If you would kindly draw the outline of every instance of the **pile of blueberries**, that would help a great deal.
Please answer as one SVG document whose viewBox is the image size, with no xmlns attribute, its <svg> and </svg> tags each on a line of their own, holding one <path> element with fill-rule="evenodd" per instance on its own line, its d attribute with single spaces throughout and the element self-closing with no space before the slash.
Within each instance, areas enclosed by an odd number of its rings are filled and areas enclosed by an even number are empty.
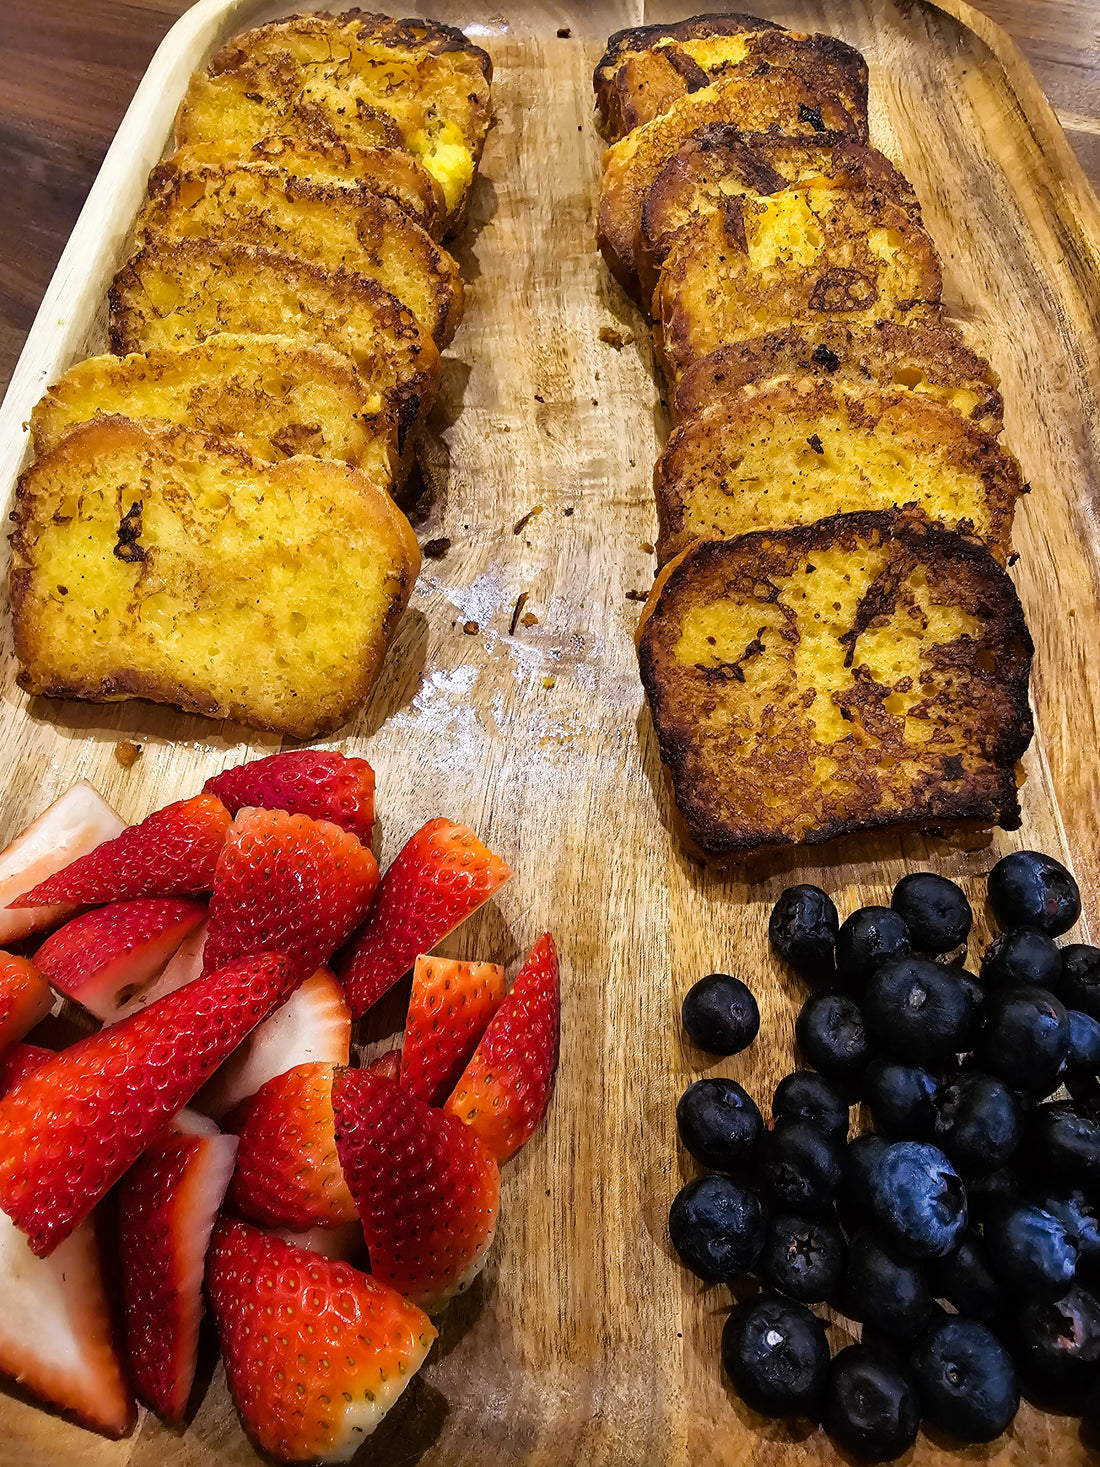
<svg viewBox="0 0 1100 1467">
<path fill-rule="evenodd" d="M 819 987 L 801 1009 L 795 1032 L 807 1068 L 785 1076 L 774 1093 L 770 1128 L 747 1091 L 730 1079 L 708 1077 L 690 1086 L 676 1107 L 680 1135 L 687 1152 L 713 1171 L 686 1184 L 669 1210 L 670 1237 L 682 1262 L 703 1280 L 738 1285 L 722 1338 L 722 1364 L 742 1399 L 765 1416 L 819 1419 L 840 1446 L 865 1461 L 890 1461 L 912 1445 L 922 1419 L 963 1442 L 992 1441 L 1012 1423 L 1023 1390 L 1042 1406 L 1100 1420 L 1100 948 L 1054 944 L 1080 917 L 1080 894 L 1070 871 L 1051 857 L 1024 850 L 1001 859 L 988 877 L 988 903 L 1000 931 L 973 975 L 963 967 L 973 910 L 958 885 L 928 871 L 906 875 L 893 890 L 890 905 L 859 908 L 842 923 L 828 894 L 807 884 L 785 890 L 772 912 L 769 931 L 774 950 Z M 760 1027 L 757 1002 L 739 979 L 715 973 L 693 985 L 682 1006 L 688 1037 L 709 1053 L 734 1054 L 751 1044 Z M 861 1340 L 831 1355 L 815 1303 L 827 1303 L 863 1325 Z M 874 1127 L 848 1140 L 851 1105 L 866 1104 Z M 755 1294 L 737 1282 L 752 1272 L 765 1286 Z"/>
</svg>

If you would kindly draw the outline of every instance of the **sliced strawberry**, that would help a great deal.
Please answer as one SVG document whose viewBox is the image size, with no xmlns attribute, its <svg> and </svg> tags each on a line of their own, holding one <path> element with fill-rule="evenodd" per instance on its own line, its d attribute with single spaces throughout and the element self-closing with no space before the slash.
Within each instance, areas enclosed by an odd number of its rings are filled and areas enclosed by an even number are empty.
<svg viewBox="0 0 1100 1467">
<path fill-rule="evenodd" d="M 304 1231 L 316 1226 L 333 1227 L 355 1221 L 357 1213 L 337 1156 L 332 1089 L 337 1067 L 329 1064 L 315 1063 L 298 1066 L 266 1082 L 257 1093 L 232 1112 L 226 1124 L 239 1136 L 240 1143 L 230 1196 L 230 1206 L 239 1215 L 260 1226 Z"/>
<path fill-rule="evenodd" d="M 55 1052 L 36 1045 L 24 1043 L 15 1043 L 0 1055 L 0 1096 L 4 1095 L 21 1080 L 38 1068 L 46 1061 L 53 1058 Z"/>
<path fill-rule="evenodd" d="M 361 1224 L 357 1219 L 353 1222 L 333 1228 L 316 1227 L 299 1232 L 278 1228 L 270 1230 L 271 1234 L 295 1246 L 317 1254 L 324 1258 L 354 1263 L 366 1253 Z"/>
<path fill-rule="evenodd" d="M 46 1259 L 35 1257 L 25 1236 L 8 1217 L 0 1213 L 0 1371 L 45 1402 L 75 1415 L 85 1426 L 116 1439 L 132 1429 L 137 1415 L 113 1342 L 110 1305 L 102 1276 L 94 1222 L 90 1217 Z M 47 1459 L 75 1460 L 77 1455 L 46 1450 Z M 9 1434 L 5 1456 L 15 1450 L 15 1441 Z M 24 1452 L 19 1461 L 38 1454 Z"/>
<path fill-rule="evenodd" d="M 189 899 L 152 897 L 114 903 L 77 916 L 48 937 L 38 950 L 35 961 L 54 987 L 100 1019 L 109 1022 L 118 1016 L 119 1010 L 154 978 L 178 949 L 183 940 L 201 924 L 207 912 L 203 904 Z"/>
<path fill-rule="evenodd" d="M 165 807 L 74 861 L 9 904 L 15 908 L 43 906 L 60 902 L 94 905 L 149 896 L 189 896 L 211 890 L 215 865 L 231 824 L 229 813 L 214 795 L 204 794 Z"/>
<path fill-rule="evenodd" d="M 324 1259 L 236 1220 L 222 1219 L 216 1228 L 208 1266 L 209 1296 L 218 1327 L 229 1387 L 246 1428 L 260 1446 L 281 1461 L 348 1461 L 393 1405 L 426 1356 L 437 1333 L 426 1316 L 375 1277 L 362 1274 L 346 1263 Z"/>
<path fill-rule="evenodd" d="M 416 960 L 399 1078 L 402 1087 L 431 1104 L 441 1104 L 456 1083 L 505 993 L 504 968 L 492 963 L 475 963 L 420 955 Z"/>
<path fill-rule="evenodd" d="M 123 1003 L 105 1022 L 115 1023 L 130 1016 L 198 978 L 203 973 L 203 956 L 208 923 L 205 919 L 185 937 L 162 971 Z"/>
<path fill-rule="evenodd" d="M 210 905 L 210 921 L 204 958 L 208 972 L 239 956 L 258 951 L 277 951 L 286 953 L 302 978 L 310 974 L 330 958 L 362 919 L 378 886 L 378 870 L 373 855 L 355 837 L 331 823 L 280 811 L 250 810 L 236 817 L 218 863 Z"/>
<path fill-rule="evenodd" d="M 0 952 L 0 1053 L 20 1040 L 50 1012 L 53 1001 L 49 986 L 38 965 L 25 958 Z"/>
<path fill-rule="evenodd" d="M 399 1080 L 402 1062 L 402 1049 L 391 1049 L 378 1056 L 366 1067 L 370 1072 L 394 1081 Z"/>
<path fill-rule="evenodd" d="M 168 1422 L 182 1423 L 195 1375 L 205 1259 L 210 1236 L 233 1171 L 237 1137 L 221 1134 L 213 1122 L 185 1110 L 176 1117 L 171 1127 L 142 1154 L 120 1183 L 118 1224 L 125 1345 L 129 1374 L 138 1396 Z"/>
<path fill-rule="evenodd" d="M 470 1127 L 499 1162 L 506 1160 L 527 1141 L 540 1122 L 548 1104 L 558 1060 L 560 1020 L 559 964 L 553 937 L 547 933 L 538 940 L 509 993 L 497 1011 L 444 1109 Z"/>
<path fill-rule="evenodd" d="M 246 807 L 283 811 L 332 822 L 369 845 L 374 819 L 375 774 L 368 761 L 332 751 L 302 749 L 279 753 L 230 768 L 206 781 L 204 789 L 216 795 L 234 815 Z"/>
<path fill-rule="evenodd" d="M 347 960 L 339 972 L 354 1016 L 358 1018 L 413 966 L 417 954 L 428 952 L 483 904 L 511 875 L 511 869 L 483 845 L 471 829 L 441 817 L 428 822 L 409 841 L 385 874 L 365 923 L 353 940 Z"/>
<path fill-rule="evenodd" d="M 229 1057 L 195 1099 L 195 1107 L 218 1120 L 271 1079 L 299 1065 L 318 1061 L 346 1067 L 349 1063 L 352 1021 L 341 987 L 329 970 L 323 967 L 298 987 L 286 1003 L 254 1030 L 250 1038 Z"/>
<path fill-rule="evenodd" d="M 285 998 L 294 980 L 282 955 L 266 954 L 247 959 L 200 979 L 123 1022 L 87 1037 L 51 1058 L 0 1099 L 0 1206 L 29 1237 L 34 1253 L 46 1257 L 77 1226 L 244 1036 Z"/>
<path fill-rule="evenodd" d="M 494 1233 L 499 1207 L 499 1174 L 495 1160 L 471 1132 L 458 1121 L 368 1070 L 347 1070 L 338 1077 L 333 1089 L 338 1153 L 349 1189 L 358 1209 L 374 1275 L 431 1312 L 440 1307 L 455 1294 L 468 1287 L 482 1267 Z"/>
</svg>

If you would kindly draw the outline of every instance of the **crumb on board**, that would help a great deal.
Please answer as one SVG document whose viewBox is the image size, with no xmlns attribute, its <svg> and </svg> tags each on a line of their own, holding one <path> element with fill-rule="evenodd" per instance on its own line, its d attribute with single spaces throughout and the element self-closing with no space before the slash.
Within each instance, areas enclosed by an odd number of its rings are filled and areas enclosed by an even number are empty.
<svg viewBox="0 0 1100 1467">
<path fill-rule="evenodd" d="M 648 600 L 648 593 L 635 589 L 631 589 L 626 592 L 626 598 L 631 601 L 642 602 Z"/>
<path fill-rule="evenodd" d="M 514 607 L 509 629 L 509 635 L 514 635 L 523 608 L 528 598 L 528 592 L 522 592 L 517 597 Z"/>
<path fill-rule="evenodd" d="M 545 404 L 545 398 L 540 394 L 537 393 L 533 395 L 535 401 L 541 404 Z"/>
<path fill-rule="evenodd" d="M 422 548 L 423 555 L 430 559 L 443 559 L 451 547 L 451 540 L 447 537 L 438 537 L 427 541 Z"/>
<path fill-rule="evenodd" d="M 520 618 L 521 624 L 528 627 L 538 624 L 539 620 L 536 614 L 530 611 L 526 611 Z"/>
<path fill-rule="evenodd" d="M 543 512 L 543 507 L 540 503 L 527 512 L 513 525 L 512 530 L 513 535 L 519 535 L 528 524 L 532 520 Z"/>
<path fill-rule="evenodd" d="M 463 632 L 468 635 L 477 635 L 480 629 L 478 621 L 472 620 L 468 620 L 463 625 Z"/>
<path fill-rule="evenodd" d="M 1011 567 L 1017 564 L 1020 558 L 1019 552 L 1012 552 L 1007 559 L 1007 566 Z"/>
<path fill-rule="evenodd" d="M 142 746 L 129 740 L 124 740 L 115 745 L 114 756 L 116 760 L 123 768 L 129 768 L 142 756 Z"/>
<path fill-rule="evenodd" d="M 574 515 L 576 509 L 572 506 L 564 507 L 562 512 L 565 517 L 570 517 Z"/>
<path fill-rule="evenodd" d="M 647 554 L 654 554 L 654 545 L 649 542 L 642 542 L 641 547 L 642 551 Z"/>
<path fill-rule="evenodd" d="M 556 680 L 553 675 L 549 675 L 544 677 L 542 685 L 544 689 L 551 689 L 555 686 Z"/>
<path fill-rule="evenodd" d="M 572 34 L 570 27 L 559 27 L 556 32 L 557 38 L 566 39 L 571 38 Z"/>
<path fill-rule="evenodd" d="M 602 326 L 599 331 L 599 340 L 612 346 L 616 351 L 620 351 L 624 346 L 633 344 L 635 338 L 633 333 L 625 333 L 608 326 Z"/>
</svg>

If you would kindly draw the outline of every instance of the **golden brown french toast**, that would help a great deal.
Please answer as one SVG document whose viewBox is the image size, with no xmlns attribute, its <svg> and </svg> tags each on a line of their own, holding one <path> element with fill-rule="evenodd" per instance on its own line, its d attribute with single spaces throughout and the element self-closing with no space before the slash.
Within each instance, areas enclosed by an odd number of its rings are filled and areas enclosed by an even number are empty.
<svg viewBox="0 0 1100 1467">
<path fill-rule="evenodd" d="M 1028 685 L 1032 645 L 1012 582 L 983 547 L 950 532 L 910 523 L 896 511 L 838 516 L 795 529 L 759 531 L 729 541 L 698 541 L 663 571 L 649 599 L 638 634 L 641 673 L 664 764 L 671 775 L 676 807 L 695 846 L 711 857 L 745 856 L 769 847 L 821 842 L 859 830 L 928 828 L 950 824 L 1019 826 L 1016 764 L 1032 738 Z"/>
<path fill-rule="evenodd" d="M 661 563 L 682 552 L 695 539 L 729 538 L 756 529 L 802 525 L 839 513 L 910 507 L 948 529 L 980 538 L 1002 563 L 1008 556 L 1014 506 L 1023 489 L 1019 464 L 997 439 L 960 415 L 950 403 L 903 389 L 788 376 L 717 396 L 676 427 L 655 467 L 654 484 L 660 528 L 657 550 Z"/>
<path fill-rule="evenodd" d="M 29 692 L 107 702 L 137 696 L 303 739 L 325 734 L 345 722 L 368 692 L 415 582 L 420 557 L 412 530 L 383 487 L 347 464 L 304 456 L 266 464 L 230 442 L 184 429 L 103 416 L 76 428 L 24 473 L 17 488 L 9 588 L 21 685 Z"/>
<path fill-rule="evenodd" d="M 452 338 L 462 311 L 463 286 L 455 259 L 393 202 L 372 192 L 369 187 L 320 184 L 285 172 L 274 166 L 247 166 L 163 171 L 137 219 L 136 236 L 139 247 L 156 239 L 174 242 L 185 239 L 210 238 L 280 250 L 334 270 L 344 268 L 376 281 L 412 311 L 422 331 L 443 347 Z"/>
<path fill-rule="evenodd" d="M 968 348 L 955 327 L 930 311 L 922 321 L 916 311 L 908 314 L 904 324 L 880 320 L 865 328 L 855 328 L 836 321 L 817 323 L 722 346 L 694 363 L 683 373 L 671 403 L 675 419 L 691 418 L 724 393 L 735 393 L 742 387 L 788 377 L 803 377 L 926 393 L 950 403 L 963 416 L 990 433 L 999 434 L 1003 427 L 1003 402 L 998 388 L 999 378 L 987 360 Z"/>
<path fill-rule="evenodd" d="M 445 201 L 448 233 L 460 227 L 468 191 L 475 176 L 490 118 L 491 63 L 486 53 L 451 26 L 415 19 L 400 21 L 374 13 L 351 11 L 343 15 L 305 15 L 255 28 L 233 37 L 214 57 L 205 72 L 194 75 L 176 118 L 176 144 L 181 148 L 231 137 L 257 142 L 271 135 L 295 137 L 304 127 L 314 136 L 359 147 L 404 146 L 441 185 Z M 384 140 L 379 134 L 380 122 L 395 125 Z"/>
<path fill-rule="evenodd" d="M 730 197 L 719 208 L 698 214 L 673 238 L 653 296 L 658 352 L 673 387 L 690 364 L 724 344 L 810 323 L 839 319 L 862 327 L 881 319 L 903 319 L 912 307 L 940 301 L 941 267 L 932 239 L 903 206 L 875 191 L 807 186 L 790 188 L 763 198 Z"/>
</svg>

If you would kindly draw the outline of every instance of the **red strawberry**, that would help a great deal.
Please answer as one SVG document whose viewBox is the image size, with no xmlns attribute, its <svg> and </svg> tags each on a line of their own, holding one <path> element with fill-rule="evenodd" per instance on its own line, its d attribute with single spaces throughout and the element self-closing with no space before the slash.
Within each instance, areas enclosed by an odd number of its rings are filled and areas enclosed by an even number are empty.
<svg viewBox="0 0 1100 1467">
<path fill-rule="evenodd" d="M 203 788 L 217 796 L 235 816 L 244 807 L 280 810 L 332 822 L 369 845 L 374 819 L 375 772 L 366 760 L 331 751 L 304 749 L 278 753 L 226 770 L 208 780 Z"/>
<path fill-rule="evenodd" d="M 375 1277 L 362 1274 L 348 1264 L 323 1258 L 235 1220 L 221 1219 L 215 1231 L 207 1272 L 210 1302 L 217 1321 L 229 1387 L 246 1428 L 263 1449 L 282 1461 L 348 1461 L 393 1405 L 428 1353 L 437 1333 L 426 1316 Z"/>
<path fill-rule="evenodd" d="M 16 1043 L 4 1051 L 0 1058 L 0 1096 L 4 1095 L 21 1080 L 38 1068 L 46 1061 L 53 1058 L 54 1052 L 36 1045 L 24 1043 Z"/>
<path fill-rule="evenodd" d="M 0 952 L 0 1053 L 20 1039 L 49 1013 L 53 1001 L 48 984 L 36 964 L 24 958 Z"/>
<path fill-rule="evenodd" d="M 384 876 L 366 921 L 354 940 L 341 976 L 354 1018 L 358 1018 L 412 966 L 418 953 L 428 952 L 479 907 L 512 875 L 509 867 L 485 847 L 471 829 L 440 817 L 428 822 L 408 842 Z"/>
<path fill-rule="evenodd" d="M 120 1183 L 118 1224 L 125 1342 L 130 1378 L 139 1397 L 170 1423 L 182 1423 L 195 1375 L 205 1259 L 210 1236 L 233 1171 L 237 1138 L 219 1133 L 214 1123 L 185 1110 L 177 1116 L 173 1125 L 144 1152 Z"/>
<path fill-rule="evenodd" d="M 231 824 L 229 813 L 215 796 L 204 794 L 167 806 L 75 860 L 9 904 L 15 908 L 42 906 L 63 902 L 91 905 L 148 896 L 186 896 L 208 891 L 213 884 L 215 864 Z"/>
<path fill-rule="evenodd" d="M 35 961 L 54 987 L 102 1020 L 109 1021 L 118 1016 L 118 1011 L 156 976 L 185 939 L 206 917 L 205 907 L 199 902 L 177 898 L 153 897 L 113 903 L 78 916 L 50 935 L 37 951 Z"/>
<path fill-rule="evenodd" d="M 400 1085 L 430 1104 L 441 1104 L 454 1087 L 505 992 L 504 969 L 495 964 L 466 962 L 420 955 L 416 960 L 400 1072 Z"/>
<path fill-rule="evenodd" d="M 444 1110 L 469 1125 L 499 1162 L 506 1160 L 526 1142 L 537 1127 L 547 1107 L 558 1061 L 560 1017 L 558 959 L 552 935 L 546 933 L 535 945 L 510 992 L 497 1011 Z"/>
<path fill-rule="evenodd" d="M 207 972 L 237 957 L 262 950 L 286 953 L 302 979 L 327 961 L 363 918 L 379 882 L 375 857 L 355 837 L 331 823 L 280 811 L 250 810 L 236 817 L 218 862 L 210 906 L 210 920 L 203 960 Z"/>
<path fill-rule="evenodd" d="M 0 1099 L 0 1207 L 28 1234 L 33 1252 L 46 1257 L 78 1225 L 234 1047 L 285 998 L 293 982 L 285 957 L 264 953 L 199 979 L 124 1021 L 87 1037 L 51 1058 Z"/>
<path fill-rule="evenodd" d="M 356 1220 L 356 1209 L 337 1158 L 332 1090 L 337 1068 L 331 1064 L 315 1063 L 298 1066 L 270 1080 L 232 1113 L 228 1123 L 241 1139 L 230 1197 L 231 1206 L 239 1215 L 261 1226 L 304 1231 L 316 1226 L 336 1226 Z"/>
<path fill-rule="evenodd" d="M 469 1285 L 482 1267 L 494 1233 L 499 1207 L 499 1175 L 496 1162 L 471 1132 L 458 1121 L 368 1070 L 348 1070 L 338 1077 L 333 1090 L 338 1155 L 362 1223 L 373 1274 L 431 1312 Z"/>
<path fill-rule="evenodd" d="M 366 1068 L 372 1073 L 394 1081 L 398 1081 L 401 1073 L 402 1049 L 390 1049 L 375 1058 Z"/>
</svg>

